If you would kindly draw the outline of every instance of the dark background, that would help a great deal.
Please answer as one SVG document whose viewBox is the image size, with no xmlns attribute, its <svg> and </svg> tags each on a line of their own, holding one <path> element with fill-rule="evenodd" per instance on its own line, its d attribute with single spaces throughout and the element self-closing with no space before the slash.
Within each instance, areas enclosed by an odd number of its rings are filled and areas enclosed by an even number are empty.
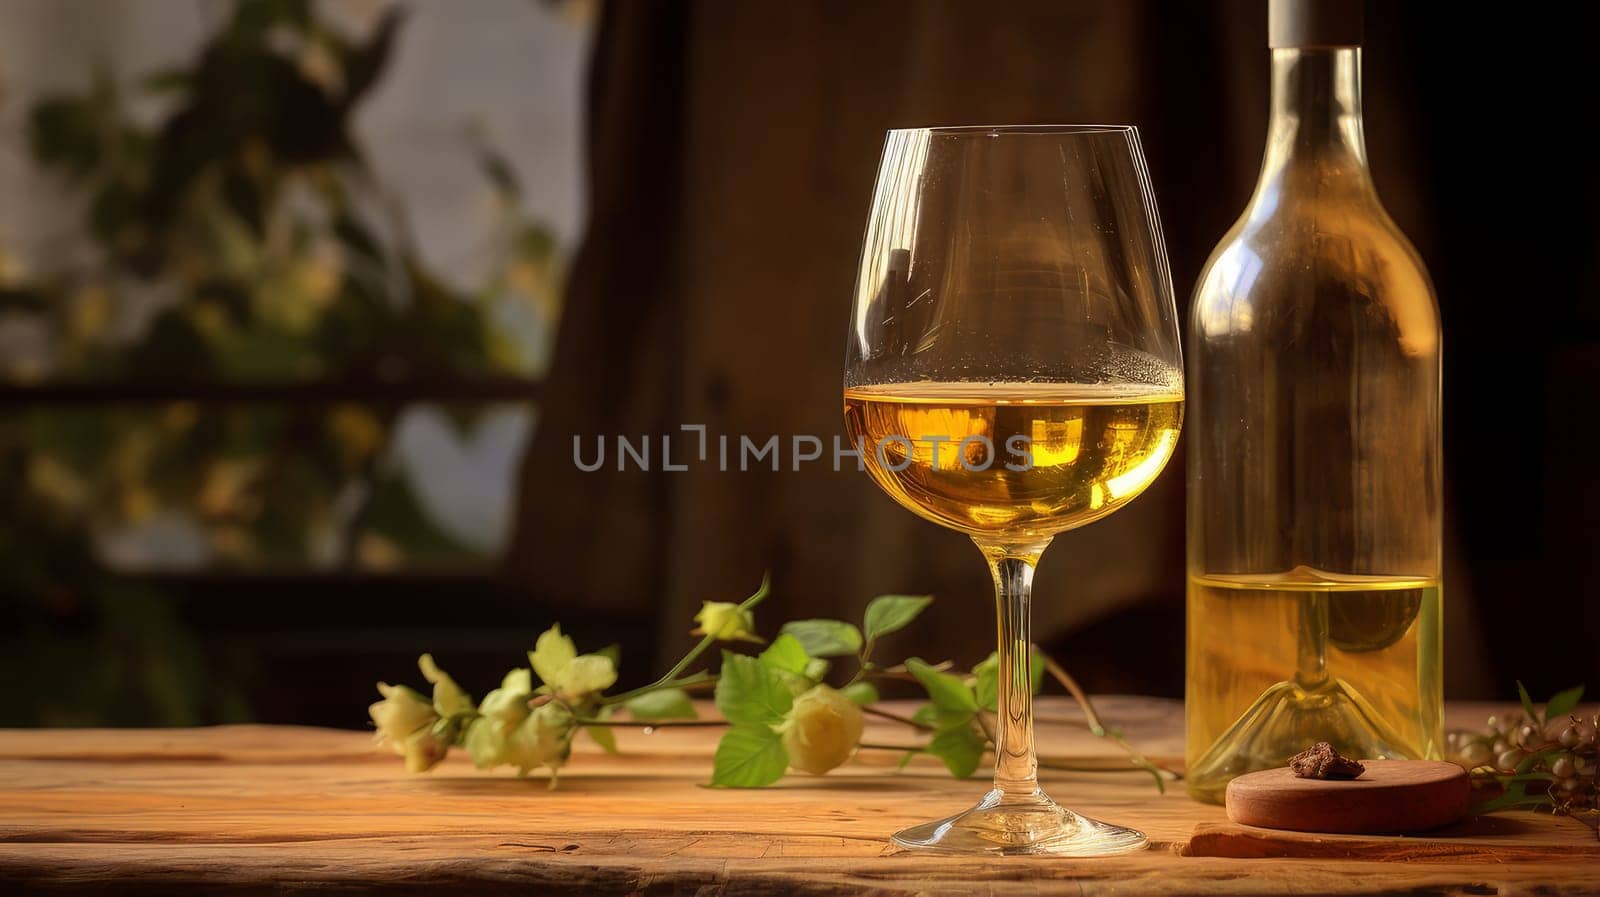
<svg viewBox="0 0 1600 897">
<path fill-rule="evenodd" d="M 416 362 L 400 380 L 361 369 L 339 383 L 220 385 L 186 377 L 182 396 L 203 406 L 447 403 L 534 402 L 540 418 L 520 476 L 516 533 L 504 553 L 469 571 L 419 563 L 389 571 L 256 569 L 247 564 L 179 575 L 127 574 L 99 568 L 67 522 L 40 548 L 41 513 L 13 466 L 0 548 L 0 620 L 9 615 L 8 681 L 38 681 L 40 695 L 0 712 L 0 722 L 166 723 L 236 719 L 360 726 L 373 680 L 414 681 L 414 655 L 428 649 L 474 694 L 489 688 L 553 619 L 588 646 L 623 644 L 623 682 L 642 681 L 679 650 L 700 600 L 739 600 L 769 568 L 776 584 L 760 620 L 857 615 L 875 593 L 936 593 L 940 602 L 900 639 L 909 652 L 974 662 L 992 649 L 990 585 L 975 549 L 892 505 L 862 475 L 817 464 L 797 472 L 578 473 L 571 462 L 571 436 L 663 434 L 692 422 L 729 435 L 838 434 L 841 351 L 859 242 L 884 129 L 927 124 L 1126 121 L 1141 128 L 1182 307 L 1204 258 L 1247 201 L 1265 135 L 1268 72 L 1263 2 L 1050 2 L 608 3 L 600 6 L 587 95 L 588 230 L 566 280 L 565 306 L 549 370 L 523 380 Z M 1588 8 L 1530 5 L 1492 16 L 1404 1 L 1369 4 L 1364 58 L 1367 140 L 1378 189 L 1434 274 L 1445 328 L 1447 696 L 1509 698 L 1519 678 L 1537 695 L 1600 675 L 1600 479 L 1593 468 L 1600 413 L 1600 177 L 1587 133 L 1596 79 L 1591 52 L 1600 24 Z M 1118 515 L 1057 540 L 1038 576 L 1036 637 L 1094 691 L 1182 695 L 1182 448 L 1155 487 Z M 6 415 L 166 401 L 177 378 L 152 384 L 121 372 L 89 393 L 34 383 L 3 387 Z M 94 690 L 59 685 L 102 661 L 110 645 L 119 659 Z M 431 342 L 396 326 L 388 357 L 426 357 Z"/>
</svg>

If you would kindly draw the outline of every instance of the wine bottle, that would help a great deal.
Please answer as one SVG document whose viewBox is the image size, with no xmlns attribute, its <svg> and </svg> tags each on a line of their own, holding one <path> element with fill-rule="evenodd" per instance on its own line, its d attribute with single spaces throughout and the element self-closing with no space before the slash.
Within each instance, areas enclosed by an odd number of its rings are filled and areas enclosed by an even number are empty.
<svg viewBox="0 0 1600 897">
<path fill-rule="evenodd" d="M 1187 739 L 1188 790 L 1198 800 L 1221 801 L 1227 781 L 1244 772 L 1283 765 L 1289 756 L 1321 740 L 1356 758 L 1433 758 L 1441 750 L 1441 568 L 1440 323 L 1435 295 L 1418 254 L 1386 212 L 1374 188 L 1364 143 L 1361 101 L 1361 0 L 1270 0 L 1271 112 L 1261 175 L 1246 209 L 1209 258 L 1196 287 L 1189 328 Z"/>
</svg>

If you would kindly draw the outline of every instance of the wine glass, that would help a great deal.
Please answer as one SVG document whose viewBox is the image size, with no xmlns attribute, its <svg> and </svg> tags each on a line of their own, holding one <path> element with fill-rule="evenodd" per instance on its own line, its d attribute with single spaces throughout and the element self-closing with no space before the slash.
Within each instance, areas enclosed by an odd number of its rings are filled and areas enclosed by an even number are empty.
<svg viewBox="0 0 1600 897">
<path fill-rule="evenodd" d="M 844 388 L 845 420 L 871 478 L 896 501 L 921 517 L 970 535 L 987 560 L 995 582 L 999 629 L 999 686 L 994 787 L 972 810 L 896 833 L 896 845 L 949 853 L 1104 856 L 1144 848 L 1143 833 L 1081 816 L 1056 804 L 1037 785 L 1029 671 L 1031 583 L 1038 558 L 1055 535 L 1108 515 L 1141 493 L 1163 469 L 1178 439 L 1184 396 L 1176 313 L 1165 251 L 1137 131 L 1127 126 L 1006 126 L 894 130 L 887 136 L 864 240 L 849 333 Z"/>
</svg>

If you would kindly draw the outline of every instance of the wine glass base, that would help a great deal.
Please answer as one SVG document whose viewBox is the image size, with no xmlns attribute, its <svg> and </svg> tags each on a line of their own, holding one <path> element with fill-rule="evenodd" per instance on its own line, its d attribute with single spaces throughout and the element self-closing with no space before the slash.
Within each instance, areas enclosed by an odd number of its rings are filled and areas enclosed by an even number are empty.
<svg viewBox="0 0 1600 897">
<path fill-rule="evenodd" d="M 992 790 L 973 808 L 945 819 L 911 827 L 894 834 L 893 843 L 900 848 L 943 854 L 1019 856 L 1106 856 L 1134 852 L 1148 847 L 1148 838 L 1139 831 L 1097 821 L 1061 807 L 1040 790 L 1025 798 L 1007 797 L 1002 791 Z"/>
</svg>

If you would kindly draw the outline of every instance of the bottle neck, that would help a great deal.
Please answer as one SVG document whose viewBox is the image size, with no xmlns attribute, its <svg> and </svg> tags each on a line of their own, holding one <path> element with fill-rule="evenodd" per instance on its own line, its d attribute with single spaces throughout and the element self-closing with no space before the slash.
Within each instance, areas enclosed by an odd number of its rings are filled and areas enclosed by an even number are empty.
<svg viewBox="0 0 1600 897">
<path fill-rule="evenodd" d="M 1371 191 L 1371 185 L 1363 133 L 1359 47 L 1328 48 L 1280 48 L 1272 50 L 1272 96 L 1267 145 L 1257 195 L 1307 189 L 1322 194 Z"/>
</svg>

